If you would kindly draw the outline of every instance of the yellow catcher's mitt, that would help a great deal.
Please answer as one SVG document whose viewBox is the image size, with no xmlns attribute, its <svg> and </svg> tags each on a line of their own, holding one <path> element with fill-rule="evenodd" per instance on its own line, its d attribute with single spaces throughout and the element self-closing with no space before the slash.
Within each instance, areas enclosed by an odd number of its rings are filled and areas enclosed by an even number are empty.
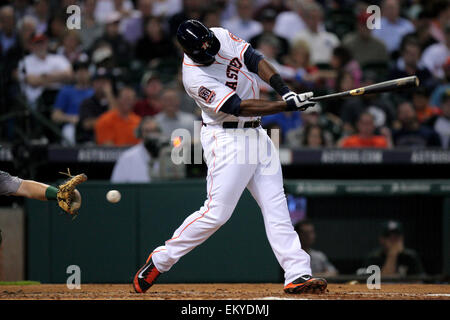
<svg viewBox="0 0 450 320">
<path fill-rule="evenodd" d="M 84 174 L 80 174 L 75 176 L 70 175 L 70 171 L 68 168 L 68 173 L 60 173 L 67 175 L 71 178 L 70 179 L 58 187 L 57 197 L 58 205 L 66 212 L 72 215 L 76 215 L 81 206 L 81 195 L 77 189 L 76 191 L 76 186 L 86 181 L 88 177 Z"/>
</svg>

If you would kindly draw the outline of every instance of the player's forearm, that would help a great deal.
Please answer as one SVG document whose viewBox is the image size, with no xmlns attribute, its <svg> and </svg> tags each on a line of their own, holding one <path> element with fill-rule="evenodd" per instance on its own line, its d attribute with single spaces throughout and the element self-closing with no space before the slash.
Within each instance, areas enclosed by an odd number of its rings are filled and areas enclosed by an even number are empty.
<svg viewBox="0 0 450 320">
<path fill-rule="evenodd" d="M 270 101 L 254 99 L 250 99 L 246 100 L 243 100 L 240 105 L 240 109 L 239 116 L 261 116 L 275 114 L 281 112 L 287 111 L 287 106 L 286 102 L 282 101 Z"/>
<path fill-rule="evenodd" d="M 31 180 L 24 180 L 21 184 L 19 188 L 16 193 L 12 194 L 15 196 L 22 196 L 27 198 L 40 200 L 42 201 L 46 201 L 47 199 L 46 195 L 46 191 L 49 187 L 50 186 L 39 182 L 38 182 Z"/>
<path fill-rule="evenodd" d="M 271 63 L 264 59 L 262 59 L 258 65 L 258 74 L 261 79 L 267 83 L 282 97 L 291 91 L 289 88 L 276 70 Z"/>
<path fill-rule="evenodd" d="M 278 73 L 276 69 L 272 66 L 273 65 L 266 60 L 267 59 L 263 59 L 259 62 L 258 67 L 258 74 L 261 79 L 267 83 L 270 84 L 270 78 L 274 75 Z"/>
</svg>

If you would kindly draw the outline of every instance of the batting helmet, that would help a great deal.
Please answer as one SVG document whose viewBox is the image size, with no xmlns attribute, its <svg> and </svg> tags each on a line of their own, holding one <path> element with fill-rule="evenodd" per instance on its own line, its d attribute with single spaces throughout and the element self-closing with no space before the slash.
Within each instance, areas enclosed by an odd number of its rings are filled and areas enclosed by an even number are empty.
<svg viewBox="0 0 450 320">
<path fill-rule="evenodd" d="M 220 42 L 214 34 L 212 30 L 209 29 L 200 22 L 196 20 L 188 20 L 180 24 L 177 31 L 177 38 L 185 53 L 195 62 L 204 65 L 211 65 L 215 60 L 215 56 L 220 49 Z"/>
</svg>

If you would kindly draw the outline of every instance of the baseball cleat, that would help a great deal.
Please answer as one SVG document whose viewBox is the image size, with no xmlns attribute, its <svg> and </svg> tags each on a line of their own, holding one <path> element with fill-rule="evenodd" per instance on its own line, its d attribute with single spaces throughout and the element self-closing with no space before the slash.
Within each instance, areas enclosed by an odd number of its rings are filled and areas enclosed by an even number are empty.
<svg viewBox="0 0 450 320">
<path fill-rule="evenodd" d="M 150 254 L 150 256 L 146 263 L 136 274 L 134 278 L 133 285 L 134 289 L 136 293 L 145 293 L 154 283 L 160 274 L 160 273 L 154 265 Z"/>
<path fill-rule="evenodd" d="M 297 294 L 304 293 L 324 293 L 327 287 L 327 281 L 322 278 L 314 278 L 309 275 L 303 275 L 295 280 L 284 287 L 284 291 L 287 293 Z"/>
</svg>

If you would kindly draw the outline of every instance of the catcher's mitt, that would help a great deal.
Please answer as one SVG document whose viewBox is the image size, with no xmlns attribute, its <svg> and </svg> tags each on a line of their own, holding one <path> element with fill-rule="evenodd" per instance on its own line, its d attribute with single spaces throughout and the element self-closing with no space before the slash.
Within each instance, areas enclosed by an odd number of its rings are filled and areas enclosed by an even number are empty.
<svg viewBox="0 0 450 320">
<path fill-rule="evenodd" d="M 87 180 L 87 176 L 85 174 L 81 174 L 74 176 L 70 175 L 70 171 L 68 168 L 68 173 L 64 173 L 60 172 L 62 174 L 69 175 L 70 179 L 58 187 L 57 198 L 58 204 L 63 210 L 71 215 L 76 215 L 81 206 L 81 195 L 78 190 L 75 189 L 77 185 L 81 184 Z"/>
</svg>

